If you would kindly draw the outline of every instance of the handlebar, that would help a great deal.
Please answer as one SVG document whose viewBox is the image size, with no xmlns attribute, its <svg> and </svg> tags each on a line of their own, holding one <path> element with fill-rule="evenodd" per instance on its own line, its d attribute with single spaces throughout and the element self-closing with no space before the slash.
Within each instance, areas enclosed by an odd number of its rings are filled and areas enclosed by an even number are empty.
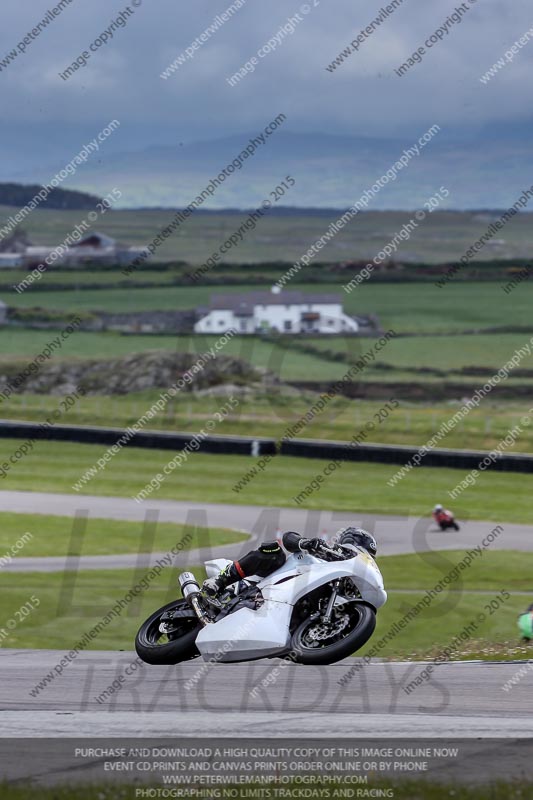
<svg viewBox="0 0 533 800">
<path fill-rule="evenodd" d="M 320 547 L 318 551 L 321 556 L 325 556 L 328 558 L 325 560 L 336 561 L 342 561 L 346 560 L 346 555 L 342 553 L 335 549 L 331 548 L 325 544 Z"/>
<path fill-rule="evenodd" d="M 317 545 L 311 543 L 315 540 L 306 539 L 296 532 L 289 531 L 283 534 L 282 541 L 286 550 L 291 553 L 297 553 L 303 551 L 320 554 L 329 557 L 330 560 L 345 560 L 345 556 L 333 549 L 329 547 L 326 543 L 319 540 Z"/>
<path fill-rule="evenodd" d="M 295 553 L 300 551 L 300 542 L 304 539 L 301 535 L 296 532 L 289 531 L 284 533 L 282 539 L 283 545 L 287 551 L 291 553 Z"/>
<path fill-rule="evenodd" d="M 284 533 L 282 538 L 283 544 L 286 550 L 291 553 L 297 553 L 305 550 L 309 552 L 313 550 L 318 549 L 317 544 L 318 540 L 307 539 L 296 532 L 290 531 Z"/>
</svg>

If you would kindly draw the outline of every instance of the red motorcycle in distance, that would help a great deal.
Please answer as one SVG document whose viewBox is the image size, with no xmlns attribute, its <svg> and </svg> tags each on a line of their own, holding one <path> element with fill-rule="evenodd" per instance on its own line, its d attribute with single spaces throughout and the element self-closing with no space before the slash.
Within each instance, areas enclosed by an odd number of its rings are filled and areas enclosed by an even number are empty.
<svg viewBox="0 0 533 800">
<path fill-rule="evenodd" d="M 460 528 L 456 521 L 452 512 L 448 510 L 444 509 L 442 505 L 439 504 L 435 506 L 433 513 L 433 517 L 442 531 L 452 528 L 459 532 Z"/>
</svg>

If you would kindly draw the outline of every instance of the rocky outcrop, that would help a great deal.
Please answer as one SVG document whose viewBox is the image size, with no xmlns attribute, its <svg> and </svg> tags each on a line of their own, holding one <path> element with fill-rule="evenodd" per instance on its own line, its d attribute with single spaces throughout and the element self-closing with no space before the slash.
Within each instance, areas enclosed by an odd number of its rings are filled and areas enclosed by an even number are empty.
<svg viewBox="0 0 533 800">
<path fill-rule="evenodd" d="M 65 395 L 79 385 L 88 395 L 120 395 L 152 389 L 163 389 L 171 386 L 196 363 L 205 361 L 200 354 L 178 353 L 157 350 L 133 354 L 109 360 L 95 359 L 49 362 L 41 364 L 36 372 L 30 373 L 26 363 L 12 363 L 0 365 L 0 392 L 46 394 Z M 276 382 L 276 378 L 262 370 L 257 370 L 243 360 L 221 354 L 212 358 L 208 357 L 201 371 L 197 372 L 192 383 L 186 385 L 183 391 L 200 391 L 225 384 L 262 389 Z"/>
</svg>

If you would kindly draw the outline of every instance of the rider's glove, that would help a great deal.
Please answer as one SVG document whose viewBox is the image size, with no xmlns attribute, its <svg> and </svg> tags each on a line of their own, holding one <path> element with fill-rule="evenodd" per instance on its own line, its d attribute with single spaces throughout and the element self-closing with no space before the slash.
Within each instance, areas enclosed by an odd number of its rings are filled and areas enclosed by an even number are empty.
<svg viewBox="0 0 533 800">
<path fill-rule="evenodd" d="M 310 552 L 318 550 L 324 543 L 322 539 L 318 538 L 311 539 L 302 539 L 300 543 L 300 550 L 306 550 Z"/>
</svg>

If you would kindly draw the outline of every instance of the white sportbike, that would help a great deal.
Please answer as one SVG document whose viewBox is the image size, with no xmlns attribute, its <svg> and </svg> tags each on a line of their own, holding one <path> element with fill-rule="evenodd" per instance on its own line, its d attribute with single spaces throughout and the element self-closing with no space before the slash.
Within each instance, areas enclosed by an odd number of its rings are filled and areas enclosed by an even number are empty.
<svg viewBox="0 0 533 800">
<path fill-rule="evenodd" d="M 200 656 L 206 661 L 235 662 L 282 656 L 300 664 L 331 664 L 350 655 L 362 647 L 372 635 L 376 624 L 376 612 L 387 600 L 380 571 L 374 559 L 364 549 L 351 545 L 328 545 L 324 542 L 308 550 L 309 541 L 292 533 L 284 535 L 283 544 L 290 553 L 284 565 L 265 578 L 249 577 L 221 592 L 216 599 L 206 597 L 192 572 L 185 572 L 178 576 L 183 598 L 168 604 L 151 615 L 141 627 L 135 641 L 136 651 L 142 660 L 151 664 L 176 664 Z M 223 558 L 205 562 L 207 577 L 215 577 L 231 562 Z"/>
</svg>

